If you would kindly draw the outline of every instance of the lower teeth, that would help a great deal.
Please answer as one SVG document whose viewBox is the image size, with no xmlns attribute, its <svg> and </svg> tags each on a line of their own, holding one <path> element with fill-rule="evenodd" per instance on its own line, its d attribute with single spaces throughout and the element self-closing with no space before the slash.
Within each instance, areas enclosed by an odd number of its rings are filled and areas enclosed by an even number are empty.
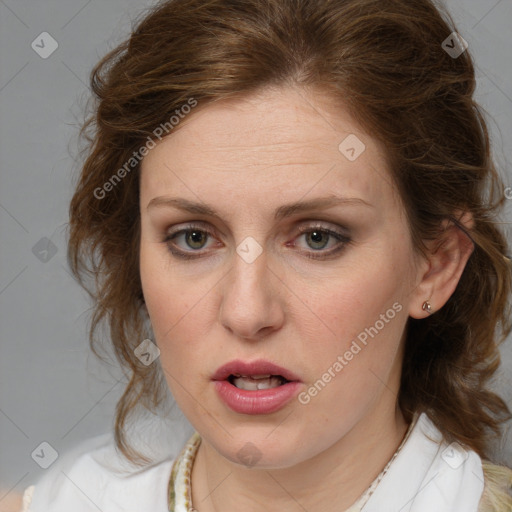
<svg viewBox="0 0 512 512">
<path fill-rule="evenodd" d="M 269 378 L 259 379 L 252 379 L 248 377 L 235 377 L 232 381 L 233 385 L 240 389 L 245 390 L 249 390 L 253 391 L 267 389 L 276 388 L 284 383 L 282 377 L 273 376 Z"/>
</svg>

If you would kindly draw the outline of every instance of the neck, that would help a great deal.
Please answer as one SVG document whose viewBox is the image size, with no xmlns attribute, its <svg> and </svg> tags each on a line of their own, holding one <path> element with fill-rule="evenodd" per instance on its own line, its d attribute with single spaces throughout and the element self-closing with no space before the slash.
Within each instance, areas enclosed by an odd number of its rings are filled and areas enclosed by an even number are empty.
<svg viewBox="0 0 512 512">
<path fill-rule="evenodd" d="M 199 448 L 192 471 L 192 501 L 197 512 L 233 512 L 241 510 L 249 512 L 295 512 L 299 510 L 322 510 L 326 512 L 338 512 L 350 507 L 377 477 L 398 448 L 407 430 L 407 425 L 399 409 L 383 415 L 381 411 L 375 411 L 363 419 L 346 435 L 327 450 L 292 467 L 271 470 L 243 467 L 224 458 L 210 445 L 203 440 Z"/>
</svg>

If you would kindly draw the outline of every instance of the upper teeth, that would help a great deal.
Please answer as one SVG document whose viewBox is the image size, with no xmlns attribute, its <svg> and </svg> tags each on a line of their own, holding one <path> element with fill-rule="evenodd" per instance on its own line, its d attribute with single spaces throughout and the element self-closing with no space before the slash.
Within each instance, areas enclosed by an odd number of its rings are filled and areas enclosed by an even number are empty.
<svg viewBox="0 0 512 512">
<path fill-rule="evenodd" d="M 234 374 L 235 377 L 240 377 L 256 379 L 262 379 L 269 378 L 272 376 L 271 374 L 246 376 L 247 375 Z"/>
<path fill-rule="evenodd" d="M 237 376 L 233 379 L 233 383 L 237 388 L 245 390 L 257 390 L 268 389 L 277 387 L 281 385 L 283 381 L 281 377 L 268 375 L 260 375 L 251 377 L 243 376 Z"/>
</svg>

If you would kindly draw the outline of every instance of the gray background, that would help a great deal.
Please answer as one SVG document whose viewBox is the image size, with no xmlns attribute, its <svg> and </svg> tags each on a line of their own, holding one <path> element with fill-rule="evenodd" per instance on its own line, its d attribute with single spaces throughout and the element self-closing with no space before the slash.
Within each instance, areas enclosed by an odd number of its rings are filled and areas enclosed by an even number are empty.
<svg viewBox="0 0 512 512">
<path fill-rule="evenodd" d="M 0 384 L 0 500 L 11 491 L 18 491 L 37 480 L 43 471 L 30 455 L 44 440 L 62 454 L 83 440 L 111 429 L 114 407 L 122 391 L 124 379 L 118 369 L 100 364 L 89 352 L 86 330 L 91 308 L 85 294 L 71 278 L 66 263 L 66 234 L 67 210 L 77 169 L 77 130 L 88 95 L 88 75 L 93 65 L 128 34 L 133 19 L 151 1 L 133 0 L 0 0 L 0 154 L 1 176 L 0 201 L 0 331 L 1 335 Z M 496 159 L 505 174 L 510 172 L 509 156 L 512 145 L 512 30 L 512 0 L 449 0 L 447 4 L 476 61 L 478 72 L 478 99 L 490 115 Z M 502 350 L 504 366 L 496 385 L 512 405 L 512 345 L 509 339 Z M 42 32 L 48 32 L 58 43 L 58 49 L 44 60 L 30 46 Z M 509 434 L 496 449 L 497 459 L 512 465 L 512 432 L 509 424 Z M 512 203 L 510 199 L 504 221 L 512 219 Z M 507 184 L 512 186 L 512 176 L 506 175 Z M 49 253 L 40 252 L 41 244 Z"/>
</svg>

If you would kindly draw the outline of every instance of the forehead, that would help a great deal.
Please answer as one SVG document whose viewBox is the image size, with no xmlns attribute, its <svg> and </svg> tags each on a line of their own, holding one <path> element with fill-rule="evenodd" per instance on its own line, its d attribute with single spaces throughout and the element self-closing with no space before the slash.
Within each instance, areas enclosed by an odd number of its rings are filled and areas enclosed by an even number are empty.
<svg viewBox="0 0 512 512">
<path fill-rule="evenodd" d="M 269 195 L 276 192 L 293 201 L 305 194 L 311 195 L 328 193 L 343 196 L 354 195 L 373 203 L 384 203 L 394 197 L 390 176 L 386 168 L 385 154 L 377 141 L 367 135 L 340 105 L 302 89 L 266 89 L 246 97 L 215 102 L 201 107 L 184 119 L 176 131 L 162 140 L 142 161 L 141 194 L 147 203 L 153 196 L 169 192 L 214 199 L 213 191 L 220 193 L 219 197 L 244 198 L 245 202 L 257 201 L 261 204 L 269 200 Z"/>
</svg>

